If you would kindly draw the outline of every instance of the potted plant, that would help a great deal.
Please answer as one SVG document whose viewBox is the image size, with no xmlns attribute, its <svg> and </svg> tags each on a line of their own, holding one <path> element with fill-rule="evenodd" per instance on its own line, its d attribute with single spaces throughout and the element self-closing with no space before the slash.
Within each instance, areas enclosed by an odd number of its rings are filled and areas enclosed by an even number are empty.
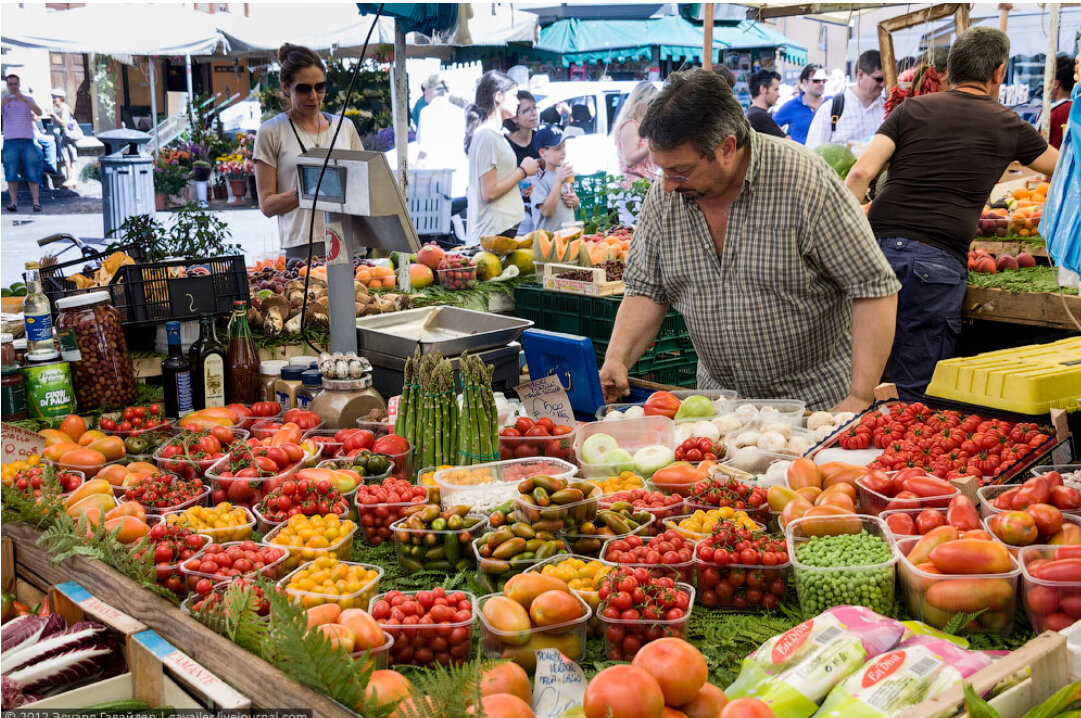
<svg viewBox="0 0 1081 718">
<path fill-rule="evenodd" d="M 189 187 L 189 196 L 190 200 L 197 203 L 202 206 L 207 206 L 208 202 L 208 182 L 211 171 L 211 165 L 207 160 L 196 160 L 192 163 L 191 180 Z"/>
<path fill-rule="evenodd" d="M 218 157 L 216 163 L 216 169 L 219 175 L 223 175 L 228 178 L 230 189 L 233 196 L 231 203 L 236 204 L 242 203 L 247 187 L 247 179 L 253 170 L 253 162 L 240 154 L 231 154 Z"/>
<path fill-rule="evenodd" d="M 175 162 L 163 152 L 155 167 L 153 176 L 155 191 L 156 210 L 161 211 L 168 209 L 170 202 L 170 198 L 181 193 L 188 183 L 187 170 L 177 162 Z"/>
<path fill-rule="evenodd" d="M 212 168 L 210 162 L 204 159 L 197 159 L 192 164 L 192 180 L 198 182 L 205 182 L 209 181 Z"/>
<path fill-rule="evenodd" d="M 213 188 L 213 198 L 216 200 L 223 200 L 228 198 L 228 192 L 225 177 L 220 174 L 217 174 L 214 181 Z"/>
</svg>

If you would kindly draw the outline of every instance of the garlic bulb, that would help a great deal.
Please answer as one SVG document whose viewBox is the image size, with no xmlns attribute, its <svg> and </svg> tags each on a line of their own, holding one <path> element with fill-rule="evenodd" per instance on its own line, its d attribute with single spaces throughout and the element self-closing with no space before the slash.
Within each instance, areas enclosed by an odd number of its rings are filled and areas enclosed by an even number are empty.
<svg viewBox="0 0 1081 718">
<path fill-rule="evenodd" d="M 824 425 L 832 425 L 834 422 L 834 417 L 830 412 L 820 411 L 815 411 L 807 419 L 806 426 L 808 430 L 813 431 Z"/>
</svg>

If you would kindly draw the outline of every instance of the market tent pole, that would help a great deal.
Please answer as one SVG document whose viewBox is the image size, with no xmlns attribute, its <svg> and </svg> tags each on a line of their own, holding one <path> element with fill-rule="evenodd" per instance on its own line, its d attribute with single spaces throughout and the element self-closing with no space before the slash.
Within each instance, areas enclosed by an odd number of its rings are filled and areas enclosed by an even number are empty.
<svg viewBox="0 0 1081 718">
<path fill-rule="evenodd" d="M 998 7 L 999 9 L 999 30 L 1005 33 L 1007 31 L 1009 11 L 1013 8 L 1012 4 L 1008 3 L 1000 3 Z"/>
<path fill-rule="evenodd" d="M 408 135 L 409 117 L 408 90 L 406 68 L 406 39 L 405 32 L 400 21 L 396 19 L 395 25 L 394 60 L 394 83 L 395 93 L 394 98 L 395 146 L 397 150 L 399 184 L 403 197 L 408 203 Z"/>
<path fill-rule="evenodd" d="M 155 73 L 155 63 L 153 57 L 148 58 L 149 68 L 149 79 L 151 99 L 152 121 L 154 141 L 154 153 L 155 161 L 158 161 L 160 150 L 160 143 L 158 123 L 156 82 Z"/>
<path fill-rule="evenodd" d="M 713 40 L 714 18 L 714 6 L 712 2 L 705 5 L 703 41 L 703 69 L 712 70 L 713 66 Z"/>
<path fill-rule="evenodd" d="M 186 73 L 186 84 L 189 103 L 194 103 L 191 54 L 187 54 L 185 57 Z"/>
<path fill-rule="evenodd" d="M 1046 57 L 1043 87 L 1043 94 L 1041 118 L 1041 131 L 1044 137 L 1049 136 L 1051 116 L 1051 88 L 1055 78 L 1057 59 L 1059 24 L 1059 3 L 1049 3 L 1050 9 L 1048 39 L 1048 49 Z"/>
</svg>

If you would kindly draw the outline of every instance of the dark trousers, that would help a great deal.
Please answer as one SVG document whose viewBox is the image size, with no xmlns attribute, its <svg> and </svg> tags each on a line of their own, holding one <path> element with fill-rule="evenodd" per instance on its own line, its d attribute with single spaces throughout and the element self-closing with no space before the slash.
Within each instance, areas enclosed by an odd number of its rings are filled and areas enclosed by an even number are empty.
<svg viewBox="0 0 1081 718">
<path fill-rule="evenodd" d="M 967 268 L 946 251 L 902 237 L 879 238 L 880 247 L 902 285 L 898 298 L 898 310 L 894 342 L 890 358 L 890 378 L 897 386 L 899 398 L 908 402 L 921 400 L 934 372 L 937 362 L 954 356 L 962 322 L 962 309 L 967 283 Z"/>
</svg>

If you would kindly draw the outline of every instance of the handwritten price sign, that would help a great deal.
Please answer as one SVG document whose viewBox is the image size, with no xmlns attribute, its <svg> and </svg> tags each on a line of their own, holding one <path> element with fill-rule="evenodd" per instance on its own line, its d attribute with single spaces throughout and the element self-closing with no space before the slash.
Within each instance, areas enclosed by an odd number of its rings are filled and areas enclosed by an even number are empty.
<svg viewBox="0 0 1081 718">
<path fill-rule="evenodd" d="M 2 463 L 10 463 L 20 460 L 25 460 L 35 454 L 40 455 L 45 447 L 45 439 L 39 434 L 4 422 L 2 426 Z"/>
<path fill-rule="evenodd" d="M 528 416 L 534 419 L 548 418 L 558 425 L 575 425 L 574 411 L 566 392 L 557 375 L 550 375 L 514 388 L 522 402 Z"/>
<path fill-rule="evenodd" d="M 536 650 L 537 664 L 534 683 L 532 707 L 537 718 L 556 718 L 569 709 L 583 704 L 588 682 L 582 670 L 579 666 L 556 649 Z"/>
</svg>

